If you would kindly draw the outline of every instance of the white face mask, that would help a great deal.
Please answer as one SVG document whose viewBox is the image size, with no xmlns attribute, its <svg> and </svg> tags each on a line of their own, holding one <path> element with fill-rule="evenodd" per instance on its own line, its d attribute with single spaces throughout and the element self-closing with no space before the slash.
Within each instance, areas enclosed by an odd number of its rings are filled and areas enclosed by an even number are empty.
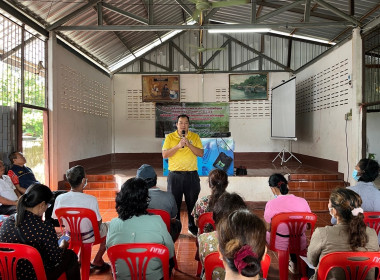
<svg viewBox="0 0 380 280">
<path fill-rule="evenodd" d="M 328 210 L 329 208 L 329 214 L 332 215 L 330 216 L 334 218 L 334 214 L 333 216 L 332 211 L 333 207 L 329 207 Z"/>
<path fill-rule="evenodd" d="M 83 188 L 84 189 L 87 185 L 87 183 L 88 179 L 86 178 L 85 177 L 85 182 Z"/>
</svg>

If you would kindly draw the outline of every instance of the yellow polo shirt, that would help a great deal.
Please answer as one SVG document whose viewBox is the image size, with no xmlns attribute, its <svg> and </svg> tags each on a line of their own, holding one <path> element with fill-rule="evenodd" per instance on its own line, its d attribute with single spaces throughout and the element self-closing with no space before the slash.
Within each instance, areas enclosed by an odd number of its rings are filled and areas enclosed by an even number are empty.
<svg viewBox="0 0 380 280">
<path fill-rule="evenodd" d="M 178 150 L 173 156 L 169 157 L 169 162 L 168 169 L 171 171 L 197 171 L 197 156 L 193 154 L 189 147 L 185 147 Z M 180 141 L 180 137 L 176 131 L 171 133 L 166 136 L 162 149 L 163 150 L 168 150 L 172 148 L 177 145 Z M 188 134 L 186 137 L 192 145 L 198 148 L 203 149 L 203 147 L 199 135 L 188 130 Z"/>
</svg>

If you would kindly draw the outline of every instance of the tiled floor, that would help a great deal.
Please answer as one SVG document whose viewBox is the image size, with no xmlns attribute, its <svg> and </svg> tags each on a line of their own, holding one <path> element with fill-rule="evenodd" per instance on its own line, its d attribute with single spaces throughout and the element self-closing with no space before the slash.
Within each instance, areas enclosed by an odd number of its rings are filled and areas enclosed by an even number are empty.
<svg viewBox="0 0 380 280">
<path fill-rule="evenodd" d="M 175 280 L 200 279 L 195 276 L 197 268 L 197 263 L 194 259 L 196 249 L 195 242 L 195 238 L 191 237 L 187 232 L 187 220 L 186 211 L 182 208 L 181 215 L 181 220 L 183 227 L 181 234 L 175 245 L 177 260 L 180 271 L 174 271 L 172 279 Z M 268 279 L 279 280 L 278 271 L 278 260 L 277 255 L 270 251 L 269 252 L 271 259 L 271 265 L 269 270 Z M 317 213 L 318 218 L 317 223 L 317 227 L 326 225 L 330 223 L 330 215 L 326 212 L 324 213 Z M 90 275 L 90 280 L 112 280 L 111 271 L 103 273 L 95 273 Z M 103 221 L 109 221 L 117 215 L 115 210 L 108 210 L 104 211 L 101 211 Z M 256 209 L 252 209 L 253 212 L 263 218 L 263 210 Z M 299 279 L 298 275 L 293 275 L 289 273 L 289 280 Z M 95 246 L 92 251 L 94 255 L 99 247 Z M 105 255 L 104 259 L 108 262 L 108 257 Z"/>
</svg>

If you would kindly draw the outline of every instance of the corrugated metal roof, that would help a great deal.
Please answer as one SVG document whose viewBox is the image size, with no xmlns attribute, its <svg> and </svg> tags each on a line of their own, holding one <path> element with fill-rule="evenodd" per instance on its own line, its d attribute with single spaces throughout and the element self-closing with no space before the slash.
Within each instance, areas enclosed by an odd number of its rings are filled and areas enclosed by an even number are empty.
<svg viewBox="0 0 380 280">
<path fill-rule="evenodd" d="M 134 53 L 143 47 L 162 37 L 168 31 L 90 31 L 68 30 L 59 32 L 82 49 L 102 63 L 104 67 L 108 68 L 125 57 Z M 52 24 L 62 21 L 62 26 L 96 26 L 98 19 L 96 0 L 89 1 L 95 5 L 79 13 L 67 20 L 61 21 L 90 2 L 79 0 L 75 1 L 52 1 L 36 0 L 32 1 L 12 0 L 4 0 L 11 5 L 23 8 L 29 15 L 34 17 L 48 29 Z M 285 23 L 299 23 L 303 21 L 304 16 L 303 12 L 305 3 L 301 4 L 289 10 L 273 16 L 258 23 L 273 24 L 282 23 L 282 26 L 273 27 L 274 30 L 322 39 L 328 41 L 334 40 L 338 42 L 350 34 L 353 27 L 337 26 L 316 26 L 308 28 L 298 28 L 286 27 Z M 115 11 L 116 10 L 130 14 L 148 20 L 149 16 L 148 0 L 101 0 L 97 2 L 104 3 L 102 14 L 104 26 L 138 26 L 144 24 L 132 18 Z M 152 0 L 153 6 L 153 25 L 164 25 L 177 26 L 182 24 L 190 17 L 175 0 Z M 210 19 L 221 22 L 244 24 L 251 24 L 252 4 L 219 8 Z M 354 18 L 364 24 L 380 16 L 380 4 L 378 0 L 355 1 Z M 309 23 L 348 21 L 335 12 L 326 8 L 317 0 L 312 0 L 310 5 L 312 9 Z M 266 1 L 256 0 L 256 13 L 258 18 L 294 2 L 294 0 L 274 1 Z M 350 10 L 347 0 L 324 0 L 329 4 L 349 16 Z M 205 31 L 203 43 L 205 47 L 217 47 L 218 42 L 214 40 L 207 40 L 209 37 Z M 196 5 L 186 0 L 182 0 L 190 13 L 194 11 Z M 190 52 L 187 46 L 191 42 L 177 42 L 178 46 L 188 53 Z M 199 35 L 198 30 L 188 31 L 190 37 Z M 191 40 L 193 44 L 198 45 L 198 40 Z M 264 52 L 271 52 L 267 48 Z M 212 54 L 205 54 L 206 58 Z M 205 16 L 208 11 L 204 11 Z"/>
</svg>

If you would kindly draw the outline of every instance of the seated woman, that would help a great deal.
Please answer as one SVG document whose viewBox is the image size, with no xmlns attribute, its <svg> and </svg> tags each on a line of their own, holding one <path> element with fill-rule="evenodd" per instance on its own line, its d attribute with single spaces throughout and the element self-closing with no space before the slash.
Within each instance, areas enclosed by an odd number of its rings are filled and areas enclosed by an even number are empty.
<svg viewBox="0 0 380 280">
<path fill-rule="evenodd" d="M 288 194 L 289 190 L 287 185 L 288 183 L 284 176 L 280 174 L 274 174 L 269 177 L 269 185 L 273 194 L 275 198 L 267 202 L 264 213 L 264 220 L 265 220 L 268 232 L 267 233 L 266 239 L 269 245 L 270 239 L 270 227 L 271 219 L 277 214 L 285 212 L 311 212 L 310 208 L 307 202 L 304 198 L 298 197 L 291 194 Z M 280 250 L 287 250 L 289 241 L 289 231 L 287 225 L 283 224 L 280 224 L 277 229 L 275 247 Z M 289 262 L 289 268 L 292 273 L 295 273 L 296 259 L 295 255 L 291 254 L 291 259 Z M 307 245 L 305 233 L 301 240 L 301 249 L 306 249 Z"/>
<path fill-rule="evenodd" d="M 216 202 L 221 195 L 225 192 L 228 185 L 228 175 L 222 170 L 218 169 L 214 169 L 209 173 L 208 180 L 209 186 L 211 190 L 211 194 L 200 198 L 197 201 L 192 212 L 192 217 L 193 215 L 195 223 L 198 227 L 198 220 L 201 214 L 208 212 L 212 212 L 213 207 Z"/>
<path fill-rule="evenodd" d="M 234 193 L 229 193 L 225 192 L 216 202 L 213 209 L 213 218 L 216 225 L 220 222 L 219 221 L 226 217 L 235 210 L 242 209 L 247 209 L 247 206 L 243 200 L 238 194 Z M 198 238 L 199 248 L 199 254 L 200 260 L 204 268 L 204 261 L 207 255 L 211 254 L 210 253 L 218 251 L 218 246 L 217 231 L 212 232 L 200 234 Z M 223 279 L 224 270 L 220 271 L 219 270 L 214 273 L 216 278 Z M 203 275 L 202 279 L 205 279 L 205 275 Z"/>
<path fill-rule="evenodd" d="M 321 258 L 328 253 L 344 251 L 378 251 L 379 247 L 377 237 L 375 230 L 366 226 L 363 220 L 364 216 L 363 211 L 361 207 L 362 201 L 358 194 L 351 190 L 343 188 L 338 188 L 331 193 L 328 206 L 330 214 L 337 219 L 337 224 L 332 226 L 320 227 L 315 230 L 312 236 L 308 250 L 307 256 L 309 261 L 313 266 L 317 267 Z M 327 279 L 345 279 L 344 275 L 341 275 L 342 271 L 333 269 L 329 274 Z M 374 274 L 369 274 L 366 279 L 374 279 Z"/>
<path fill-rule="evenodd" d="M 42 221 L 42 217 L 47 208 L 51 206 L 50 202 L 53 197 L 51 190 L 47 186 L 40 184 L 32 184 L 19 199 L 17 206 L 17 211 L 16 215 L 11 215 L 3 224 L 0 229 L 0 242 L 13 243 L 23 243 L 35 247 L 39 252 L 43 261 L 47 279 L 55 279 L 59 278 L 61 274 L 66 273 L 67 279 L 74 280 L 80 279 L 80 269 L 77 256 L 74 252 L 66 248 L 68 243 L 62 243 L 62 248 L 59 247 L 56 232 L 53 225 L 49 222 Z M 35 279 L 35 275 L 31 264 L 25 260 L 21 260 L 17 268 L 17 279 Z"/>
<path fill-rule="evenodd" d="M 222 257 L 226 273 L 225 280 L 236 280 L 249 278 L 254 279 L 259 279 L 259 273 L 261 269 L 261 262 L 265 256 L 266 252 L 266 242 L 265 238 L 266 230 L 264 222 L 258 217 L 249 211 L 247 210 L 236 210 L 230 214 L 227 218 L 222 219 L 218 224 L 217 229 L 219 244 L 219 251 Z"/>
<path fill-rule="evenodd" d="M 159 215 L 149 215 L 147 211 L 149 201 L 148 190 L 145 180 L 138 178 L 131 178 L 124 183 L 116 197 L 116 209 L 119 217 L 112 219 L 110 223 L 106 240 L 106 244 L 107 248 L 117 244 L 132 243 L 156 243 L 165 245 L 169 250 L 170 259 L 174 257 L 174 244 L 165 224 Z M 154 259 L 149 262 L 147 270 L 146 279 L 151 280 L 155 280 L 163 278 L 162 266 L 160 260 Z M 130 273 L 127 265 L 116 262 L 117 279 L 130 279 Z"/>
<path fill-rule="evenodd" d="M 357 182 L 355 186 L 347 187 L 359 194 L 362 200 L 362 209 L 366 212 L 373 212 L 371 211 L 380 212 L 380 192 L 376 186 L 375 186 L 374 182 L 379 175 L 379 163 L 375 160 L 363 158 L 358 163 L 355 167 L 352 174 L 353 179 Z M 336 224 L 336 219 L 332 217 L 331 222 L 332 224 Z M 379 245 L 380 243 L 380 235 L 379 237 Z"/>
</svg>

